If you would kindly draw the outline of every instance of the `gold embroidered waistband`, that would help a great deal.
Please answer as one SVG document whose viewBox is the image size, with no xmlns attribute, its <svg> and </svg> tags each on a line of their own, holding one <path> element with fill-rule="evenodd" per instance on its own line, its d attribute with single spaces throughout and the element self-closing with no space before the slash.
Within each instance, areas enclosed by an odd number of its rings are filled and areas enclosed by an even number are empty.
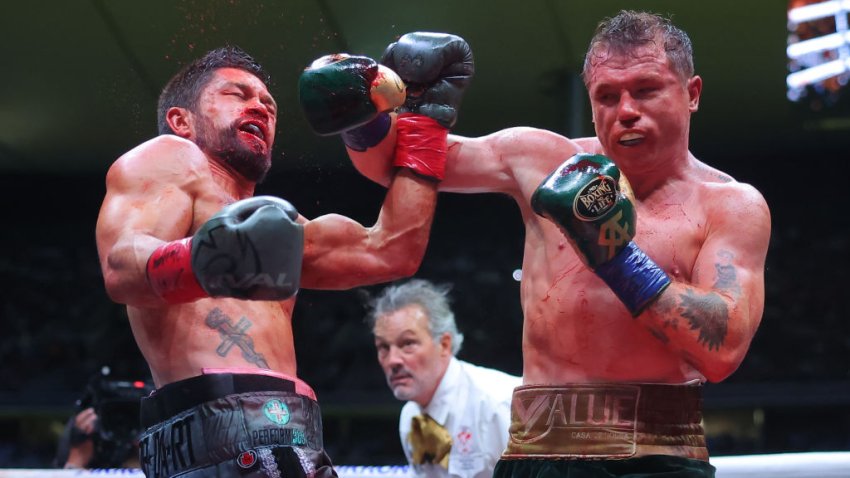
<svg viewBox="0 0 850 478">
<path fill-rule="evenodd" d="M 503 459 L 545 458 L 550 459 L 576 459 L 583 458 L 612 459 L 658 454 L 672 455 L 707 460 L 708 456 L 702 424 L 702 409 L 701 386 L 687 385 L 626 384 L 570 384 L 557 386 L 529 385 L 517 387 L 513 393 L 510 437 Z"/>
</svg>

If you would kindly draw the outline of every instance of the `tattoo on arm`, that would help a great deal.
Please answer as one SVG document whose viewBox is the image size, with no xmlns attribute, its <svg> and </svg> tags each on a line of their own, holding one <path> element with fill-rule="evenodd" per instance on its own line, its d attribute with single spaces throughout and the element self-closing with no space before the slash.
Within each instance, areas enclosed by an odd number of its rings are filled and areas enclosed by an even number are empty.
<svg viewBox="0 0 850 478">
<path fill-rule="evenodd" d="M 722 250 L 718 252 L 719 262 L 715 264 L 717 274 L 717 278 L 713 288 L 729 291 L 735 294 L 740 294 L 741 288 L 738 282 L 736 269 L 732 263 L 734 256 L 731 252 Z"/>
<path fill-rule="evenodd" d="M 690 323 L 690 330 L 698 331 L 698 340 L 710 350 L 718 350 L 725 340 L 729 318 L 728 309 L 722 297 L 714 293 L 700 295 L 691 290 L 687 290 L 684 294 L 680 295 L 681 303 L 680 314 Z"/>
<path fill-rule="evenodd" d="M 662 329 L 655 327 L 650 326 L 648 329 L 650 333 L 660 341 L 665 344 L 669 343 L 669 337 L 664 333 Z M 665 327 L 667 325 L 665 322 Z"/>
<path fill-rule="evenodd" d="M 663 328 L 655 326 L 648 326 L 650 333 L 665 344 L 669 343 L 669 337 L 664 333 L 664 329 L 671 328 L 675 331 L 678 330 L 678 317 L 672 317 L 674 318 L 664 319 L 662 323 Z M 663 317 L 671 315 L 676 309 L 677 305 L 674 297 L 663 295 L 657 300 L 657 309 L 661 316 Z"/>
<path fill-rule="evenodd" d="M 216 349 L 216 353 L 221 357 L 225 357 L 234 346 L 241 348 L 242 355 L 248 362 L 264 369 L 269 369 L 269 366 L 265 360 L 264 356 L 254 350 L 254 345 L 253 340 L 245 331 L 253 324 L 244 316 L 234 325 L 230 317 L 229 317 L 218 308 L 214 308 L 210 313 L 205 320 L 206 325 L 210 328 L 218 331 L 222 341 Z"/>
<path fill-rule="evenodd" d="M 727 305 L 723 297 L 715 292 L 700 294 L 690 288 L 679 296 L 680 301 L 677 305 L 672 297 L 668 301 L 665 296 L 660 297 L 658 302 L 660 314 L 669 318 L 662 319 L 662 328 L 650 326 L 649 331 L 664 344 L 669 343 L 669 338 L 663 330 L 670 329 L 677 332 L 679 324 L 679 317 L 686 319 L 690 330 L 698 332 L 698 342 L 711 350 L 718 350 L 724 344 L 728 329 L 729 313 Z M 718 261 L 715 265 L 718 276 L 712 288 L 732 293 L 740 296 L 741 287 L 738 281 L 736 269 L 732 262 L 735 254 L 721 249 L 718 253 Z"/>
</svg>

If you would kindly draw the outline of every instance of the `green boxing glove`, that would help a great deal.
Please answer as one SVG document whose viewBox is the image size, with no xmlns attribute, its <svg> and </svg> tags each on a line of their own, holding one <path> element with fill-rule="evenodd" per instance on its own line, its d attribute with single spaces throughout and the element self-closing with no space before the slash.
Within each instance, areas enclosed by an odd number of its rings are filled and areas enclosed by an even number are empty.
<svg viewBox="0 0 850 478">
<path fill-rule="evenodd" d="M 582 259 L 612 290 L 634 316 L 638 315 L 660 295 L 670 282 L 669 277 L 632 241 L 636 228 L 636 214 L 632 203 L 620 186 L 621 176 L 619 169 L 610 159 L 601 155 L 579 154 L 570 158 L 549 175 L 536 190 L 531 199 L 532 209 L 538 214 L 554 222 L 566 236 Z"/>
<path fill-rule="evenodd" d="M 361 140 L 369 146 L 376 144 L 389 132 L 390 122 L 389 116 L 383 113 L 394 109 L 404 103 L 406 90 L 404 83 L 392 70 L 367 57 L 344 54 L 325 55 L 316 60 L 302 72 L 299 82 L 299 100 L 304 114 L 312 129 L 319 135 L 329 135 L 342 134 L 368 124 L 376 123 L 378 131 Z M 361 145 L 357 145 L 356 149 L 360 150 Z"/>
</svg>

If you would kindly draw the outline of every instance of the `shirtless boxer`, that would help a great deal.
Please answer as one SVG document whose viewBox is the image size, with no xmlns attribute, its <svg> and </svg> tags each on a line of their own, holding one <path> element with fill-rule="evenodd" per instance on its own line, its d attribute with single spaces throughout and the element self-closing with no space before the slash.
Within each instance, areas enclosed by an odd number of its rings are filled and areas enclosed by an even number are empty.
<svg viewBox="0 0 850 478">
<path fill-rule="evenodd" d="M 446 156 L 429 152 L 423 160 L 414 144 L 406 158 L 397 158 L 397 169 L 375 225 L 367 228 L 343 216 L 331 214 L 307 221 L 286 201 L 272 197 L 251 197 L 270 167 L 278 107 L 268 90 L 268 78 L 260 66 L 242 50 L 230 47 L 211 51 L 176 74 L 161 93 L 158 112 L 160 135 L 130 150 L 113 164 L 106 177 L 107 192 L 98 219 L 96 237 L 107 292 L 114 301 L 125 304 L 135 339 L 149 365 L 157 390 L 142 402 L 143 434 L 140 453 L 143 471 L 149 476 L 336 476 L 322 444 L 320 411 L 311 387 L 297 378 L 291 319 L 297 288 L 343 289 L 411 275 L 417 270 L 426 246 L 436 198 L 436 181 L 428 168 L 441 168 Z M 402 83 L 373 61 L 352 74 L 344 69 L 333 73 L 365 98 L 357 107 L 331 104 L 337 132 L 359 124 L 382 109 L 395 107 L 404 97 Z"/>
<path fill-rule="evenodd" d="M 762 316 L 764 297 L 763 273 L 770 232 L 770 213 L 761 193 L 698 160 L 688 150 L 690 117 L 698 108 L 703 80 L 694 75 L 691 42 L 685 33 L 657 15 L 625 11 L 599 24 L 586 56 L 583 77 L 588 90 L 597 136 L 573 140 L 534 128 L 511 128 L 475 139 L 449 135 L 447 171 L 439 189 L 458 192 L 502 192 L 516 199 L 526 226 L 521 288 L 523 314 L 523 385 L 513 393 L 511 439 L 493 476 L 617 476 L 628 473 L 670 473 L 663 476 L 713 476 L 701 424 L 701 383 L 721 381 L 734 372 L 743 359 Z M 382 60 L 408 82 L 404 66 L 410 58 L 436 56 L 432 34 L 412 33 L 389 46 Z M 390 170 L 385 164 L 395 140 L 391 129 L 379 144 L 364 150 L 348 149 L 354 164 L 365 176 L 386 185 Z M 633 193 L 619 179 L 620 173 L 629 179 Z"/>
</svg>

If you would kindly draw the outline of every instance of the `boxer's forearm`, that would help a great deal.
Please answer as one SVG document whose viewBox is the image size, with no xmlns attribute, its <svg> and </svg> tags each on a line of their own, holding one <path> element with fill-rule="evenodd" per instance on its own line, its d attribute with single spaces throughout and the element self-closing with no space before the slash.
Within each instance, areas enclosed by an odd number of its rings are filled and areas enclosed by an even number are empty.
<svg viewBox="0 0 850 478">
<path fill-rule="evenodd" d="M 397 272 L 403 275 L 411 275 L 416 272 L 425 254 L 437 200 L 437 183 L 429 179 L 424 179 L 410 170 L 403 168 L 398 171 L 391 184 L 376 223 L 370 230 L 374 242 L 382 244 L 381 253 L 385 258 L 401 261 L 408 265 Z"/>
<path fill-rule="evenodd" d="M 357 151 L 348 147 L 346 149 L 353 164 L 358 171 L 367 178 L 385 187 L 388 187 L 394 175 L 394 169 L 392 162 L 395 153 L 396 141 L 396 128 L 395 123 L 396 115 L 391 113 L 392 124 L 388 133 L 378 144 L 363 151 Z"/>
<path fill-rule="evenodd" d="M 304 261 L 301 278 L 303 287 L 314 289 L 333 289 L 338 290 L 395 280 L 413 275 L 418 268 L 425 253 L 437 198 L 436 183 L 429 179 L 421 178 L 403 167 L 391 183 L 376 223 L 370 227 L 365 227 L 348 218 L 333 214 L 319 217 L 305 224 L 305 238 Z"/>
<path fill-rule="evenodd" d="M 162 305 L 162 301 L 154 292 L 146 278 L 146 266 L 148 259 L 153 251 L 164 242 L 151 236 L 141 235 L 134 235 L 116 241 L 104 254 L 102 260 L 102 270 L 106 291 L 110 298 L 118 303 L 140 307 L 153 307 Z"/>
<path fill-rule="evenodd" d="M 733 296 L 726 291 L 697 287 L 689 284 L 673 281 L 655 303 L 636 319 L 644 324 L 654 336 L 704 375 L 709 381 L 716 382 L 723 380 L 737 369 L 744 357 L 752 338 L 748 305 L 745 298 Z"/>
</svg>

